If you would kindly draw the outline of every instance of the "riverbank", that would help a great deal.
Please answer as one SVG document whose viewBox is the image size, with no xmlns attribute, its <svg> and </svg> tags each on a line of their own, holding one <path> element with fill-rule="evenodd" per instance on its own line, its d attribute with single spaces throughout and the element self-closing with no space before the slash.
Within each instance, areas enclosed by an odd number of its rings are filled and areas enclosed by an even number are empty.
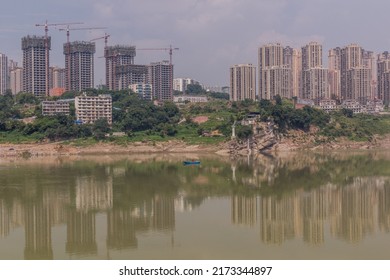
<svg viewBox="0 0 390 280">
<path fill-rule="evenodd" d="M 125 145 L 121 145 L 105 142 L 84 146 L 78 146 L 70 144 L 65 144 L 61 142 L 49 143 L 10 144 L 0 144 L 0 157 L 24 157 L 57 156 L 87 155 L 128 154 L 179 153 L 184 154 L 188 153 L 192 154 L 197 153 L 216 153 L 224 151 L 224 144 L 216 145 L 189 145 L 182 141 L 166 141 L 168 142 L 154 143 L 150 143 L 136 142 Z"/>
<path fill-rule="evenodd" d="M 86 155 L 110 155 L 151 154 L 166 153 L 189 154 L 216 154 L 224 156 L 230 155 L 230 141 L 216 144 L 191 145 L 179 140 L 170 140 L 172 141 L 148 143 L 150 142 L 136 142 L 125 145 L 104 142 L 83 146 L 79 146 L 62 142 L 58 142 L 19 144 L 0 144 L 0 157 L 5 158 L 22 157 L 63 156 Z M 340 139 L 330 142 L 329 141 L 319 142 L 316 137 L 300 134 L 290 134 L 281 138 L 268 152 L 272 154 L 305 150 L 318 151 L 359 150 L 390 149 L 390 134 L 383 136 L 375 136 L 372 141 L 361 142 L 353 141 L 346 139 Z"/>
</svg>

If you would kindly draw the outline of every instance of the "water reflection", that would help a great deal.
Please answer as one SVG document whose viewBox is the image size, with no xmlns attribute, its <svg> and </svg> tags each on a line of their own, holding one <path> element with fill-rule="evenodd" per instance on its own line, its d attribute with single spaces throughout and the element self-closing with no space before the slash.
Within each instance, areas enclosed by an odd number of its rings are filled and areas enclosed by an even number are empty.
<svg viewBox="0 0 390 280">
<path fill-rule="evenodd" d="M 235 161 L 205 158 L 200 166 L 185 167 L 176 159 L 149 159 L 145 160 L 123 159 L 113 159 L 106 162 L 83 160 L 36 163 L 27 162 L 3 163 L 0 170 L 0 240 L 15 240 L 18 230 L 24 231 L 24 240 L 13 241 L 24 245 L 23 259 L 87 258 L 98 255 L 99 250 L 140 250 L 139 237 L 156 233 L 171 237 L 185 233 L 177 230 L 177 214 L 188 213 L 188 219 L 203 231 L 213 231 L 213 227 L 205 228 L 200 219 L 195 219 L 191 213 L 201 209 L 206 201 L 221 199 L 230 201 L 230 213 L 218 212 L 218 219 L 223 220 L 226 215 L 231 223 L 225 234 L 229 235 L 235 227 L 243 227 L 261 237 L 251 242 L 282 246 L 287 240 L 301 240 L 304 244 L 323 247 L 334 240 L 356 244 L 378 232 L 390 233 L 390 158 L 371 154 L 364 155 L 332 156 L 307 155 L 282 158 L 266 158 Z M 65 231 L 56 234 L 64 239 L 62 248 L 58 249 L 58 238 L 54 238 L 53 229 L 63 227 Z M 97 216 L 106 220 L 103 228 L 98 226 Z M 105 243 L 96 236 L 104 229 Z M 5 259 L 12 257 L 2 250 L 0 258 Z M 55 255 L 55 249 L 64 251 Z M 229 258 L 234 259 L 234 253 Z"/>
</svg>

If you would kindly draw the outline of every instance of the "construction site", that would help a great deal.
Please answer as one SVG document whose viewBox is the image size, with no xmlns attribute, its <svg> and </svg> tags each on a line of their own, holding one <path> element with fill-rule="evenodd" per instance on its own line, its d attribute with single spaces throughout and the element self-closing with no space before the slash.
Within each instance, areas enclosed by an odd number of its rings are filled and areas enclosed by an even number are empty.
<svg viewBox="0 0 390 280">
<path fill-rule="evenodd" d="M 51 37 L 25 36 L 27 37 L 23 37 L 21 42 L 23 54 L 23 89 L 25 92 L 29 92 L 33 94 L 37 97 L 43 97 L 47 94 L 48 80 L 48 73 L 46 65 L 49 63 L 48 58 L 46 54 L 46 50 L 51 48 Z"/>
<path fill-rule="evenodd" d="M 136 55 L 136 50 L 135 46 L 114 45 L 116 46 L 106 46 L 104 49 L 104 54 L 106 61 L 106 84 L 109 90 L 118 90 L 122 88 L 119 84 L 120 76 L 119 78 L 117 70 L 118 66 L 129 65 L 134 65 L 134 59 Z"/>
<path fill-rule="evenodd" d="M 70 91 L 81 91 L 90 88 L 94 88 L 94 54 L 96 50 L 95 44 L 94 42 L 77 41 L 73 42 L 65 43 L 63 47 L 65 57 L 66 73 L 66 89 Z"/>
<path fill-rule="evenodd" d="M 131 84 L 144 84 L 148 83 L 153 84 L 152 88 L 160 92 L 152 94 L 155 98 L 166 100 L 172 99 L 173 87 L 173 73 L 172 56 L 173 50 L 179 50 L 171 46 L 168 48 L 137 48 L 133 45 L 118 45 L 108 46 L 107 42 L 110 35 L 105 32 L 103 36 L 86 41 L 76 41 L 70 42 L 70 30 L 85 30 L 106 29 L 106 27 L 91 27 L 71 28 L 71 26 L 84 23 L 80 22 L 56 23 L 50 23 L 46 22 L 42 24 L 35 24 L 39 27 L 44 27 L 45 35 L 40 37 L 38 36 L 27 36 L 22 39 L 23 61 L 23 82 L 22 91 L 31 92 L 36 96 L 43 99 L 51 94 L 54 86 L 54 75 L 50 73 L 49 69 L 58 67 L 50 67 L 49 58 L 49 52 L 51 48 L 51 37 L 48 35 L 49 27 L 53 27 L 59 31 L 66 31 L 66 43 L 63 44 L 63 53 L 65 56 L 65 64 L 64 75 L 65 85 L 61 86 L 62 91 L 82 91 L 89 88 L 94 88 L 94 55 L 96 51 L 95 41 L 104 39 L 104 49 L 106 85 L 107 89 L 112 90 L 117 90 L 128 89 Z M 167 61 L 148 64 L 149 65 L 135 65 L 134 62 L 137 50 L 144 51 L 169 51 L 169 64 Z"/>
</svg>

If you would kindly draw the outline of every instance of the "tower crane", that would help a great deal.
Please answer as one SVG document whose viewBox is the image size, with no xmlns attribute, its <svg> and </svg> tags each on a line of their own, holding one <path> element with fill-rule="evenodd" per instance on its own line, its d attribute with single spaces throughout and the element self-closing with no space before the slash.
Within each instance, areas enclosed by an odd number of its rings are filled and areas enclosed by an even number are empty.
<svg viewBox="0 0 390 280">
<path fill-rule="evenodd" d="M 140 48 L 138 49 L 137 47 L 137 50 L 160 50 L 169 51 L 170 60 L 168 61 L 170 61 L 170 65 L 172 65 L 172 61 L 173 51 L 179 50 L 179 48 L 173 47 L 172 46 L 171 44 L 169 48 Z"/>
<path fill-rule="evenodd" d="M 108 43 L 108 39 L 110 36 L 109 34 L 105 33 L 105 35 L 97 38 L 91 39 L 90 42 L 102 39 L 104 39 L 105 45 L 104 52 L 104 56 L 103 56 L 105 59 L 106 55 L 106 50 Z"/>
<path fill-rule="evenodd" d="M 90 40 L 90 42 L 102 39 L 104 39 L 105 45 L 105 47 L 107 47 L 108 39 L 110 36 L 109 34 L 105 33 L 105 35 L 101 37 L 95 38 Z"/>
<path fill-rule="evenodd" d="M 136 50 L 160 50 L 169 51 L 169 58 L 170 56 L 169 63 L 170 68 L 169 73 L 169 90 L 172 97 L 173 93 L 173 70 L 172 61 L 173 51 L 179 50 L 179 48 L 173 47 L 170 44 L 169 48 L 141 48 Z"/>
<path fill-rule="evenodd" d="M 89 30 L 106 29 L 106 27 L 88 27 L 74 28 L 70 28 L 68 24 L 66 27 L 67 28 L 60 28 L 57 30 L 62 31 L 66 31 L 67 40 L 66 45 L 67 51 L 63 53 L 65 53 L 65 67 L 67 72 L 66 77 L 67 90 L 71 90 L 71 76 L 70 57 L 69 59 L 70 53 L 70 30 Z"/>
<path fill-rule="evenodd" d="M 46 75 L 45 79 L 46 85 L 46 96 L 49 96 L 49 55 L 48 36 L 49 26 L 67 26 L 79 24 L 84 24 L 81 22 L 59 23 L 48 23 L 47 19 L 44 24 L 35 24 L 35 26 L 39 27 L 43 26 L 44 27 L 45 35 L 45 65 Z"/>
<path fill-rule="evenodd" d="M 74 28 L 69 28 L 69 26 L 68 24 L 66 28 L 60 28 L 57 30 L 62 31 L 66 31 L 67 38 L 67 42 L 69 45 L 70 39 L 69 41 L 70 34 L 70 30 L 93 30 L 102 29 L 106 29 L 106 27 L 90 27 Z"/>
</svg>

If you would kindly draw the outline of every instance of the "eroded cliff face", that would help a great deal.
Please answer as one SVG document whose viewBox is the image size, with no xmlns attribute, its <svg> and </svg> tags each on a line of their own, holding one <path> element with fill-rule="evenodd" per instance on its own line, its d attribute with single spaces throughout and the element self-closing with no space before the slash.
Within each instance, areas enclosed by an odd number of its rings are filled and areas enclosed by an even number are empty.
<svg viewBox="0 0 390 280">
<path fill-rule="evenodd" d="M 318 128 L 312 126 L 309 131 L 293 130 L 288 131 L 280 135 L 276 126 L 271 122 L 256 122 L 258 123 L 251 124 L 253 129 L 253 134 L 250 138 L 245 140 L 235 139 L 231 140 L 229 144 L 229 154 L 234 157 L 237 156 L 258 155 L 262 154 L 269 155 L 275 155 L 276 153 L 302 150 L 321 151 L 327 152 L 341 150 L 371 150 L 390 149 L 390 134 L 381 136 L 376 134 L 370 141 L 354 141 L 344 138 L 330 139 L 318 133 Z"/>
<path fill-rule="evenodd" d="M 252 124 L 253 134 L 251 137 L 246 140 L 232 139 L 229 145 L 229 151 L 232 156 L 241 155 L 268 153 L 272 153 L 276 149 L 277 145 L 280 141 L 280 135 L 276 132 L 277 130 L 273 122 L 259 122 Z"/>
</svg>

